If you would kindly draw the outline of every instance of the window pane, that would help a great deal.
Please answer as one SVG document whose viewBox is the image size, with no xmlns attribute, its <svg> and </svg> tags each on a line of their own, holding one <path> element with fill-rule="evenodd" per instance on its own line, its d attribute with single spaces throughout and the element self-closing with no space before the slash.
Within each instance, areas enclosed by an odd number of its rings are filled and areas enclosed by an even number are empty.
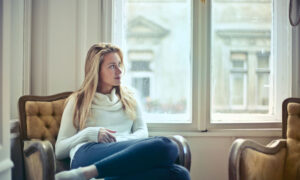
<svg viewBox="0 0 300 180">
<path fill-rule="evenodd" d="M 127 50 L 124 54 L 129 66 L 127 74 L 129 78 L 127 83 L 136 88 L 141 95 L 147 121 L 150 122 L 176 121 L 177 122 L 181 121 L 190 122 L 190 115 L 189 111 L 190 107 L 191 75 L 190 67 L 191 21 L 191 0 L 128 0 L 126 4 L 126 37 L 125 41 Z"/>
<path fill-rule="evenodd" d="M 267 112 L 268 107 L 269 103 L 269 78 L 270 74 L 269 65 L 269 52 L 261 52 L 257 53 L 257 71 L 256 69 L 257 77 L 257 105 L 260 106 L 261 110 L 265 112 Z"/>
<path fill-rule="evenodd" d="M 131 71 L 150 71 L 150 62 L 148 61 L 133 61 L 132 59 L 131 64 Z"/>
<path fill-rule="evenodd" d="M 211 94 L 212 98 L 211 107 L 212 118 L 211 122 L 225 122 L 220 119 L 214 119 L 214 114 L 218 114 L 218 118 L 222 118 L 221 113 L 230 113 L 234 116 L 239 116 L 239 114 L 267 114 L 270 105 L 269 102 L 270 87 L 269 82 L 270 70 L 270 53 L 272 41 L 271 42 L 272 22 L 272 0 L 212 0 L 211 7 Z"/>
<path fill-rule="evenodd" d="M 234 60 L 233 62 L 232 60 L 232 64 L 233 68 L 239 68 L 244 69 L 244 62 L 242 61 L 238 61 Z"/>
<path fill-rule="evenodd" d="M 269 54 L 268 52 L 264 53 L 260 52 L 258 53 L 257 54 L 257 62 L 258 60 L 257 64 L 257 68 L 264 68 L 269 69 Z"/>
<path fill-rule="evenodd" d="M 231 93 L 229 94 L 233 95 L 231 97 L 231 105 L 236 106 L 240 106 L 244 104 L 244 75 L 239 73 L 233 73 L 231 77 L 231 85 L 230 89 Z"/>
<path fill-rule="evenodd" d="M 258 73 L 257 75 L 258 80 L 257 93 L 257 100 L 258 100 L 257 104 L 263 106 L 267 106 L 269 103 L 269 95 L 268 97 L 269 89 L 269 85 L 268 87 L 269 81 L 269 74 L 267 73 Z"/>
<path fill-rule="evenodd" d="M 141 94 L 142 98 L 146 98 L 149 97 L 150 93 L 149 94 L 150 88 L 150 78 L 133 78 L 133 85 Z"/>
</svg>

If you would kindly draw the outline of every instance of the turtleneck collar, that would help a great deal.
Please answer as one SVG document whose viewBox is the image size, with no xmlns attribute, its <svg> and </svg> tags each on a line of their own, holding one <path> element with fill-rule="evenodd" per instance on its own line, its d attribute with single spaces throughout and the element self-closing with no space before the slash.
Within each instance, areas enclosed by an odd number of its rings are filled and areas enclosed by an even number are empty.
<svg viewBox="0 0 300 180">
<path fill-rule="evenodd" d="M 118 109 L 122 108 L 122 104 L 117 94 L 116 93 L 116 88 L 113 88 L 110 94 L 104 94 L 97 92 L 95 94 L 94 98 L 92 102 L 92 108 L 98 108 L 110 111 L 120 110 Z"/>
</svg>

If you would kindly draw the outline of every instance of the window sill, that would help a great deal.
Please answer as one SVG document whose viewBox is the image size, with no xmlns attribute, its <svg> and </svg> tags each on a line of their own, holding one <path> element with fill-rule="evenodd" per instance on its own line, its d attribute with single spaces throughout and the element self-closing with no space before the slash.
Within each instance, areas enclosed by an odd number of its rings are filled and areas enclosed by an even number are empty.
<svg viewBox="0 0 300 180">
<path fill-rule="evenodd" d="M 210 130 L 205 132 L 197 131 L 184 132 L 176 131 L 150 131 L 149 134 L 151 136 L 164 136 L 177 135 L 181 135 L 185 137 L 281 137 L 282 135 L 282 130 L 279 128 L 274 128 L 270 129 L 228 129 Z"/>
</svg>

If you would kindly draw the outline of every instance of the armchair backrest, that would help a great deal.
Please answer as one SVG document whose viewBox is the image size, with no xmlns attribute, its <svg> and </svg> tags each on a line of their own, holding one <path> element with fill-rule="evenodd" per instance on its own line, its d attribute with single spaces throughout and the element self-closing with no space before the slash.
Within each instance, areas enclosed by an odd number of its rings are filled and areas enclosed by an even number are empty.
<svg viewBox="0 0 300 180">
<path fill-rule="evenodd" d="M 300 103 L 300 98 L 288 98 L 284 100 L 282 104 L 282 138 L 285 139 L 287 138 L 287 131 L 288 109 L 288 104 L 291 103 Z"/>
<path fill-rule="evenodd" d="M 300 179 L 300 98 L 290 98 L 286 100 L 285 99 L 283 106 L 283 138 L 287 138 L 287 149 L 285 165 L 284 176 L 285 179 Z"/>
<path fill-rule="evenodd" d="M 288 111 L 288 107 L 290 103 L 299 103 L 300 105 L 300 98 L 288 98 L 284 100 L 282 106 L 282 138 L 285 139 L 287 138 L 287 131 L 288 117 L 289 113 Z"/>
<path fill-rule="evenodd" d="M 266 147 L 254 141 L 245 139 L 238 139 L 234 141 L 231 148 L 229 162 L 229 179 L 237 180 L 238 179 L 282 179 L 286 180 L 295 179 L 300 179 L 300 98 L 286 98 L 282 105 L 282 139 L 272 141 Z"/>
<path fill-rule="evenodd" d="M 50 96 L 38 96 L 26 95 L 19 98 L 19 104 L 18 102 L 19 107 L 20 125 L 21 141 L 34 139 L 45 140 L 49 140 L 52 144 L 54 148 L 60 125 L 61 118 L 64 108 L 64 103 L 66 99 L 72 92 L 65 92 L 54 95 Z"/>
</svg>

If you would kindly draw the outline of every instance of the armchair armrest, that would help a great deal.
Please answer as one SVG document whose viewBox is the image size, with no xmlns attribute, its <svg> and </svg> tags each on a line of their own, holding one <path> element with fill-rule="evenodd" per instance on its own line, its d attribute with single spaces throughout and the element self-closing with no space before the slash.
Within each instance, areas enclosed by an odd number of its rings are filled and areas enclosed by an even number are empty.
<svg viewBox="0 0 300 180">
<path fill-rule="evenodd" d="M 30 141 L 24 141 L 24 160 L 26 176 L 26 179 L 31 180 L 54 180 L 55 171 L 56 167 L 55 164 L 55 156 L 52 145 L 49 141 L 32 140 Z"/>
<path fill-rule="evenodd" d="M 229 160 L 229 180 L 239 180 L 243 179 L 244 180 L 256 179 L 265 180 L 270 179 L 275 180 L 279 180 L 283 178 L 283 174 L 284 166 L 286 151 L 286 140 L 283 139 L 275 140 L 270 143 L 266 146 L 257 143 L 251 140 L 243 139 L 238 139 L 233 142 L 231 148 Z"/>
<path fill-rule="evenodd" d="M 179 135 L 176 135 L 168 137 L 175 142 L 178 146 L 179 152 L 178 160 L 177 158 L 176 163 L 183 166 L 189 170 L 190 172 L 191 162 L 191 154 L 189 145 L 186 139 L 183 137 Z"/>
</svg>

